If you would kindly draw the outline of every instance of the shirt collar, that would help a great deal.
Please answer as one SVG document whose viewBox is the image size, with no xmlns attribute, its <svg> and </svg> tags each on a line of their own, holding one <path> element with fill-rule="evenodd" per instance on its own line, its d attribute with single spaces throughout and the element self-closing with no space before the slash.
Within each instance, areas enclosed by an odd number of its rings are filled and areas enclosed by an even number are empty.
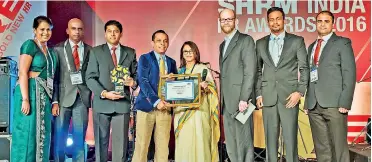
<svg viewBox="0 0 372 162">
<path fill-rule="evenodd" d="M 109 43 L 106 44 L 108 45 L 110 52 L 111 50 L 113 46 L 114 45 L 112 45 Z M 120 50 L 120 43 L 116 46 L 116 50 Z"/>
<path fill-rule="evenodd" d="M 225 36 L 224 40 L 226 41 L 231 40 L 237 31 L 235 28 L 234 31 L 231 32 L 233 33 L 229 34 L 231 35 Z"/>
<path fill-rule="evenodd" d="M 273 40 L 275 38 L 279 38 L 279 40 L 284 40 L 285 36 L 285 31 L 284 31 L 277 36 L 272 33 L 270 35 L 270 40 Z"/>
<path fill-rule="evenodd" d="M 327 42 L 333 34 L 333 32 L 332 32 L 327 35 L 322 37 L 318 36 L 318 39 L 323 39 L 324 42 Z"/>
<path fill-rule="evenodd" d="M 71 48 L 74 48 L 75 44 L 72 40 L 68 39 L 70 44 Z M 83 47 L 83 43 L 81 40 L 80 43 L 79 41 L 77 45 L 80 46 L 77 48 Z"/>
<path fill-rule="evenodd" d="M 161 57 L 165 60 L 166 59 L 165 54 L 162 54 L 162 55 L 154 51 L 153 51 L 155 55 L 157 60 L 159 61 L 160 56 Z"/>
</svg>

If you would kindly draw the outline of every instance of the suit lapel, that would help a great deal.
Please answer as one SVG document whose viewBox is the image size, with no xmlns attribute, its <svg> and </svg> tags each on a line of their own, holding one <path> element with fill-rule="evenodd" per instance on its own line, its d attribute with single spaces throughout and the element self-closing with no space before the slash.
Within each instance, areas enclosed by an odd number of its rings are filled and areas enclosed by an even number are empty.
<svg viewBox="0 0 372 162">
<path fill-rule="evenodd" d="M 88 45 L 84 43 L 83 42 L 84 46 L 84 48 L 83 46 L 84 50 L 83 59 L 84 57 L 83 61 L 85 62 L 86 58 L 87 60 L 88 55 L 87 55 L 89 50 L 88 49 Z"/>
<path fill-rule="evenodd" d="M 120 59 L 118 65 L 121 65 L 123 61 L 124 61 L 127 56 L 127 52 L 125 50 L 124 46 L 120 45 L 120 49 L 121 47 L 120 52 Z"/>
<path fill-rule="evenodd" d="M 155 66 L 155 70 L 156 74 L 159 74 L 159 69 L 158 60 L 157 60 L 154 52 L 152 51 L 150 54 L 151 60 L 152 62 Z"/>
<path fill-rule="evenodd" d="M 274 65 L 274 63 L 272 57 L 270 53 L 269 46 L 270 36 L 269 34 L 266 38 L 265 43 L 265 48 L 264 46 L 266 54 L 266 55 L 269 60 L 269 61 L 272 65 L 273 67 Z"/>
<path fill-rule="evenodd" d="M 113 60 L 111 54 L 111 50 L 110 50 L 108 45 L 107 44 L 107 43 L 103 45 L 102 48 L 104 49 L 102 49 L 104 54 L 108 56 L 105 57 L 108 57 L 110 61 L 108 62 L 110 62 L 109 65 L 109 69 L 114 69 L 115 68 Z"/>
<path fill-rule="evenodd" d="M 223 59 L 222 61 L 223 57 L 223 50 L 225 42 L 222 42 L 219 47 L 219 64 L 221 68 L 222 66 L 222 65 Z"/>
<path fill-rule="evenodd" d="M 236 45 L 236 40 L 237 42 L 240 34 L 240 33 L 241 32 L 237 31 L 236 32 L 229 44 L 226 51 L 224 56 L 223 57 L 223 61 L 221 62 L 224 62 L 231 52 Z"/>
<path fill-rule="evenodd" d="M 333 33 L 329 40 L 328 40 L 321 53 L 319 60 L 319 64 L 321 63 L 324 58 L 325 57 L 330 53 L 329 51 L 332 47 L 334 43 L 338 38 L 338 36 L 334 33 Z"/>
<path fill-rule="evenodd" d="M 167 74 L 170 74 L 171 73 L 171 69 L 172 65 L 170 58 L 168 56 L 164 56 L 166 57 L 167 69 Z"/>
<path fill-rule="evenodd" d="M 73 57 L 72 51 L 72 47 L 71 47 L 69 42 L 67 39 L 67 42 L 64 48 L 65 48 L 66 53 L 68 60 L 67 65 L 68 63 L 71 69 L 71 71 L 76 71 L 76 69 Z"/>
<path fill-rule="evenodd" d="M 292 41 L 289 39 L 291 39 L 291 35 L 287 33 L 285 33 L 284 43 L 282 51 L 280 55 L 280 57 L 277 65 L 279 66 L 284 57 L 284 55 L 285 55 L 289 52 L 287 52 L 290 48 L 292 44 Z"/>
<path fill-rule="evenodd" d="M 314 42 L 309 46 L 308 51 L 308 57 L 309 65 L 312 66 L 311 63 L 313 62 L 312 58 L 313 60 L 312 56 L 313 48 L 315 44 L 316 41 Z"/>
</svg>

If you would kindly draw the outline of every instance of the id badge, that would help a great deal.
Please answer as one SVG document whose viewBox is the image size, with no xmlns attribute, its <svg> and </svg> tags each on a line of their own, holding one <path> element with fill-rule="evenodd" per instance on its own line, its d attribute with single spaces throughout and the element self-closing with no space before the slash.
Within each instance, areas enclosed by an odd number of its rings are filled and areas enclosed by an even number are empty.
<svg viewBox="0 0 372 162">
<path fill-rule="evenodd" d="M 71 72 L 70 75 L 72 85 L 82 84 L 83 83 L 82 76 L 80 71 L 76 72 Z"/>
<path fill-rule="evenodd" d="M 318 79 L 318 73 L 316 68 L 312 68 L 310 74 L 310 81 L 313 82 L 317 81 Z"/>
<path fill-rule="evenodd" d="M 53 79 L 48 77 L 47 80 L 47 87 L 52 90 L 53 90 Z"/>
</svg>

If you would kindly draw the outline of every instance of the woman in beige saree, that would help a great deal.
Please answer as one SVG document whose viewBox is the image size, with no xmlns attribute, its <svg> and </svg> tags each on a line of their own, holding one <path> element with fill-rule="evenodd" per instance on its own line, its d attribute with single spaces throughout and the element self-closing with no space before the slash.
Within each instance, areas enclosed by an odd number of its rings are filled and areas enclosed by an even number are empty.
<svg viewBox="0 0 372 162">
<path fill-rule="evenodd" d="M 201 105 L 197 108 L 176 107 L 174 110 L 174 125 L 176 142 L 175 157 L 175 162 L 215 162 L 219 161 L 218 148 L 218 143 L 220 136 L 218 102 L 218 98 L 216 88 L 211 72 L 207 67 L 207 66 L 200 63 L 200 54 L 197 46 L 194 42 L 188 41 L 183 44 L 180 55 L 181 61 L 181 65 L 179 70 L 179 74 L 195 74 L 199 73 L 202 75 L 204 68 L 208 71 L 205 81 L 201 82 L 199 85 L 195 84 L 197 86 L 201 86 L 202 91 L 201 94 Z M 198 92 L 195 90 L 195 98 L 197 99 Z M 177 78 L 180 79 L 189 79 L 187 78 Z M 195 83 L 197 80 L 193 79 Z"/>
</svg>

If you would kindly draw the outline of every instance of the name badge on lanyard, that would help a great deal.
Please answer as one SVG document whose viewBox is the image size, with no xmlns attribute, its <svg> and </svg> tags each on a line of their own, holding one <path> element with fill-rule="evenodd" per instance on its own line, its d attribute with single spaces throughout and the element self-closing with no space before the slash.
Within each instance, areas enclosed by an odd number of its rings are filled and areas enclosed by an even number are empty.
<svg viewBox="0 0 372 162">
<path fill-rule="evenodd" d="M 318 72 L 316 66 L 312 66 L 311 68 L 310 77 L 310 81 L 313 82 L 317 81 L 318 79 Z"/>
<path fill-rule="evenodd" d="M 83 82 L 82 78 L 81 71 L 76 71 L 78 72 L 70 72 L 70 76 L 72 85 L 82 84 Z"/>
<path fill-rule="evenodd" d="M 70 77 L 72 85 L 82 84 L 83 82 L 81 71 L 77 71 L 73 72 L 71 69 L 67 56 L 67 54 L 66 49 L 65 49 L 68 42 L 67 40 L 64 45 L 64 55 L 67 65 L 68 70 L 70 73 Z"/>
</svg>

